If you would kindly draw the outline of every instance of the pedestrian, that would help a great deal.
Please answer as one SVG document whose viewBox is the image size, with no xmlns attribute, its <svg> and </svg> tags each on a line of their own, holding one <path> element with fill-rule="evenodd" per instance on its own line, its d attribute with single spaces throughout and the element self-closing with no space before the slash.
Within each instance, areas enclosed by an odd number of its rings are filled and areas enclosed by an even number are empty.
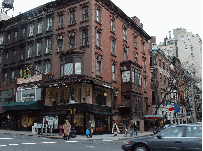
<svg viewBox="0 0 203 151">
<path fill-rule="evenodd" d="M 136 123 L 132 122 L 130 127 L 131 131 L 130 136 L 133 137 L 134 136 L 135 124 Z"/>
<path fill-rule="evenodd" d="M 119 134 L 120 132 L 116 123 L 114 122 L 112 129 L 112 133 L 114 133 L 114 137 L 117 136 L 118 132 Z"/>
<path fill-rule="evenodd" d="M 91 124 L 90 136 L 92 139 L 93 131 L 93 125 Z"/>
<path fill-rule="evenodd" d="M 69 141 L 70 138 L 70 132 L 71 126 L 69 122 L 68 121 L 67 119 L 64 125 L 64 140 L 67 140 L 67 136 Z"/>
</svg>

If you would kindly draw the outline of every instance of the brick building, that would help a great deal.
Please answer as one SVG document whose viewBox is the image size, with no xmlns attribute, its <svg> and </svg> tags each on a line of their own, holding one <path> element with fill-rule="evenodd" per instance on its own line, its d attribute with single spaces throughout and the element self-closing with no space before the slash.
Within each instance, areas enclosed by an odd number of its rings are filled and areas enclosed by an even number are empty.
<svg viewBox="0 0 203 151">
<path fill-rule="evenodd" d="M 38 88 L 43 104 L 40 115 L 50 115 L 59 117 L 59 123 L 66 119 L 71 119 L 71 112 L 75 109 L 74 123 L 76 124 L 76 129 L 77 133 L 83 134 L 90 124 L 93 125 L 95 133 L 111 133 L 112 121 L 114 120 L 118 123 L 124 123 L 123 118 L 128 121 L 133 120 L 138 121 L 140 131 L 144 131 L 144 115 L 151 114 L 151 92 L 150 77 L 149 54 L 149 45 L 148 41 L 151 37 L 142 29 L 142 25 L 137 17 L 130 18 L 111 1 L 89 0 L 76 0 L 68 1 L 56 0 L 25 13 L 26 19 L 25 30 L 27 34 L 31 32 L 33 36 L 28 36 L 22 45 L 23 50 L 27 52 L 28 58 L 19 63 L 19 67 L 26 64 L 28 68 L 34 66 L 34 70 L 27 79 L 17 79 L 16 84 L 17 91 L 22 92 L 22 85 L 31 85 L 31 80 L 35 91 L 35 96 Z M 7 68 L 2 70 L 4 73 L 2 79 L 4 82 L 7 71 L 12 71 L 9 63 Z M 22 18 L 20 15 L 5 22 L 1 22 L 5 29 L 5 25 L 15 19 Z M 41 51 L 41 56 L 31 57 L 30 54 L 31 50 L 35 51 L 38 55 Z M 52 31 L 46 31 L 46 26 L 52 25 Z M 6 36 L 8 32 L 1 30 L 0 34 Z M 6 59 L 6 49 L 2 48 Z M 38 14 L 46 17 L 38 18 Z M 15 38 L 15 31 L 12 31 L 13 37 Z M 43 32 L 37 35 L 36 31 Z M 20 69 L 14 73 L 22 72 Z M 12 77 L 12 72 L 7 75 Z M 49 10 L 51 14 L 47 16 Z M 51 52 L 46 55 L 46 51 Z M 17 96 L 14 92 L 12 96 Z M 18 97 L 13 97 L 13 101 Z M 29 17 L 32 18 L 28 23 Z M 13 68 L 18 65 L 14 64 Z M 45 75 L 49 73 L 49 77 Z M 32 78 L 37 79 L 37 82 Z M 13 25 L 12 28 L 16 30 Z"/>
</svg>

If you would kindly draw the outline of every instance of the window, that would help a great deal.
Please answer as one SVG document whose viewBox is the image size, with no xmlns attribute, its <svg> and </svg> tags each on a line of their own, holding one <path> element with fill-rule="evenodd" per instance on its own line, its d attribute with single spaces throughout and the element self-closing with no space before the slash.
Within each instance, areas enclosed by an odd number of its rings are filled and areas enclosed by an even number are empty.
<svg viewBox="0 0 203 151">
<path fill-rule="evenodd" d="M 29 46 L 28 51 L 28 58 L 32 57 L 32 48 L 33 47 Z"/>
<path fill-rule="evenodd" d="M 145 77 L 144 82 L 144 88 L 146 92 L 147 89 L 147 79 Z"/>
<path fill-rule="evenodd" d="M 16 58 L 16 50 L 14 50 L 14 56 L 13 56 L 15 60 Z"/>
<path fill-rule="evenodd" d="M 30 25 L 30 31 L 29 36 L 33 36 L 34 30 L 34 25 Z"/>
<path fill-rule="evenodd" d="M 9 52 L 7 52 L 6 55 L 6 60 L 8 61 L 9 56 Z"/>
<path fill-rule="evenodd" d="M 23 77 L 23 69 L 20 69 L 19 74 L 20 77 Z"/>
<path fill-rule="evenodd" d="M 41 54 L 42 47 L 42 43 L 37 43 L 37 51 L 36 56 L 40 56 Z"/>
<path fill-rule="evenodd" d="M 75 22 L 75 11 L 71 11 L 70 14 L 70 24 L 74 24 Z"/>
<path fill-rule="evenodd" d="M 139 53 L 135 52 L 135 62 L 139 63 L 138 62 L 138 54 Z"/>
<path fill-rule="evenodd" d="M 82 18 L 83 20 L 87 20 L 88 18 L 88 7 L 86 6 L 87 7 L 83 7 L 82 11 L 83 15 Z"/>
<path fill-rule="evenodd" d="M 135 74 L 134 69 L 132 67 L 131 76 L 132 81 L 134 84 L 135 78 L 134 79 Z"/>
<path fill-rule="evenodd" d="M 26 29 L 24 28 L 22 32 L 23 32 L 23 40 L 25 37 L 26 33 Z"/>
<path fill-rule="evenodd" d="M 6 73 L 5 72 L 4 78 L 4 82 L 7 83 L 8 74 Z"/>
<path fill-rule="evenodd" d="M 12 72 L 11 76 L 12 74 L 11 78 L 13 79 L 15 75 L 15 72 L 13 70 Z"/>
<path fill-rule="evenodd" d="M 64 75 L 69 75 L 73 74 L 73 58 L 72 57 L 68 59 L 66 59 L 64 66 Z"/>
<path fill-rule="evenodd" d="M 137 36 L 135 36 L 134 39 L 134 47 L 137 48 Z"/>
<path fill-rule="evenodd" d="M 101 67 L 102 59 L 100 55 L 98 58 L 97 56 L 97 75 L 101 75 Z"/>
<path fill-rule="evenodd" d="M 183 133 L 184 127 L 179 126 L 177 127 L 171 127 L 166 130 L 162 132 L 161 131 L 161 136 L 164 137 L 182 137 Z"/>
<path fill-rule="evenodd" d="M 51 30 L 53 27 L 53 19 L 52 18 L 48 18 L 47 23 L 47 30 Z"/>
<path fill-rule="evenodd" d="M 38 25 L 38 33 L 42 33 L 43 23 L 44 22 L 40 22 Z"/>
<path fill-rule="evenodd" d="M 8 35 L 8 39 L 7 43 L 10 44 L 10 38 L 11 38 L 9 33 Z"/>
<path fill-rule="evenodd" d="M 101 47 L 101 34 L 102 33 L 98 32 L 96 34 L 96 41 L 97 47 Z"/>
<path fill-rule="evenodd" d="M 48 39 L 47 42 L 46 52 L 44 53 L 50 53 L 52 49 L 52 39 Z"/>
<path fill-rule="evenodd" d="M 127 30 L 125 29 L 123 29 L 123 40 L 127 40 Z"/>
<path fill-rule="evenodd" d="M 115 40 L 111 40 L 111 44 L 112 50 L 111 48 L 112 54 L 116 54 L 115 45 Z"/>
<path fill-rule="evenodd" d="M 82 46 L 87 46 L 88 40 L 88 30 L 86 29 L 87 30 L 83 30 L 82 33 Z"/>
<path fill-rule="evenodd" d="M 116 81 L 116 65 L 114 63 L 112 66 L 112 80 L 115 81 Z"/>
<path fill-rule="evenodd" d="M 51 63 L 50 62 L 46 62 L 45 65 L 45 72 L 46 74 L 51 72 Z"/>
<path fill-rule="evenodd" d="M 96 21 L 101 22 L 101 10 L 100 9 L 96 9 Z"/>
<path fill-rule="evenodd" d="M 0 45 L 2 45 L 4 40 L 3 33 L 0 38 Z"/>
<path fill-rule="evenodd" d="M 64 73 L 63 67 L 63 63 L 61 66 L 61 76 L 63 76 L 63 71 Z"/>
<path fill-rule="evenodd" d="M 146 71 L 146 60 L 143 60 L 143 69 L 145 73 Z"/>
<path fill-rule="evenodd" d="M 123 71 L 122 74 L 122 82 L 130 82 L 130 71 Z"/>
<path fill-rule="evenodd" d="M 202 127 L 200 126 L 188 126 L 186 132 L 186 137 L 202 137 Z"/>
<path fill-rule="evenodd" d="M 115 20 L 111 20 L 111 31 L 114 32 L 115 32 Z"/>
<path fill-rule="evenodd" d="M 163 70 L 165 70 L 165 63 L 163 61 Z"/>
<path fill-rule="evenodd" d="M 81 64 L 82 58 L 80 57 L 76 57 L 75 60 L 75 74 L 81 74 Z"/>
<path fill-rule="evenodd" d="M 145 53 L 145 43 L 143 41 L 142 46 L 142 52 Z"/>
<path fill-rule="evenodd" d="M 75 47 L 75 33 L 70 33 L 69 35 L 69 39 L 70 47 L 69 45 L 70 49 L 74 49 Z"/>
<path fill-rule="evenodd" d="M 159 59 L 159 67 L 161 67 L 161 59 Z"/>
<path fill-rule="evenodd" d="M 124 60 L 127 61 L 128 59 L 127 50 L 128 50 L 125 46 L 124 49 Z"/>
<path fill-rule="evenodd" d="M 17 38 L 18 32 L 15 32 L 14 35 L 14 40 L 17 41 Z"/>
<path fill-rule="evenodd" d="M 59 36 L 58 39 L 58 50 L 59 52 L 62 51 L 63 45 L 63 36 Z"/>
<path fill-rule="evenodd" d="M 38 75 L 42 73 L 42 69 L 41 64 L 37 64 L 39 65 L 36 65 L 36 73 L 34 74 Z"/>
<path fill-rule="evenodd" d="M 63 15 L 60 15 L 59 18 L 59 28 L 62 28 L 63 26 Z"/>
<path fill-rule="evenodd" d="M 154 79 L 153 74 L 153 70 L 150 74 L 151 80 L 152 83 L 154 81 L 153 77 Z"/>
</svg>

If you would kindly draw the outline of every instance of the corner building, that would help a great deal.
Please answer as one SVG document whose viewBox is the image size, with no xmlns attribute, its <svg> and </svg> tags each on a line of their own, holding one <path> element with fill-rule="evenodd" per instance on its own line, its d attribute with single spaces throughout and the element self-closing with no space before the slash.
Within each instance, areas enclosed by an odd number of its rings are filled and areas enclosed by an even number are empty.
<svg viewBox="0 0 203 151">
<path fill-rule="evenodd" d="M 71 122 L 71 114 L 74 114 L 74 120 L 77 134 L 85 134 L 85 130 L 92 124 L 94 128 L 94 134 L 111 133 L 112 124 L 115 120 L 120 126 L 124 123 L 129 126 L 130 121 L 137 121 L 140 131 L 144 131 L 144 115 L 152 113 L 151 106 L 150 66 L 149 65 L 149 45 L 148 41 L 152 38 L 142 29 L 142 25 L 137 17 L 130 18 L 113 3 L 109 0 L 105 1 L 95 0 L 57 0 L 52 2 L 53 12 L 53 38 L 50 56 L 51 72 L 49 73 L 53 78 L 46 76 L 43 68 L 40 68 L 41 74 L 41 79 L 40 84 L 42 105 L 40 116 L 53 116 L 57 118 L 60 126 L 66 118 Z M 121 126 L 121 131 L 125 128 Z M 38 60 L 36 63 L 41 64 Z"/>
</svg>

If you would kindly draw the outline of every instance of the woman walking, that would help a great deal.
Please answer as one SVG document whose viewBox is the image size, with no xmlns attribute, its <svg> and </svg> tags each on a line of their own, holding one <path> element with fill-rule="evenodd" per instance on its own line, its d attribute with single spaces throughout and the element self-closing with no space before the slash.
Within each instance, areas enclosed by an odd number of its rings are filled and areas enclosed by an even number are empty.
<svg viewBox="0 0 203 151">
<path fill-rule="evenodd" d="M 64 125 L 64 140 L 67 140 L 67 136 L 69 141 L 70 138 L 70 134 L 69 136 L 70 132 L 71 126 L 69 122 L 68 121 L 67 119 Z"/>
</svg>

